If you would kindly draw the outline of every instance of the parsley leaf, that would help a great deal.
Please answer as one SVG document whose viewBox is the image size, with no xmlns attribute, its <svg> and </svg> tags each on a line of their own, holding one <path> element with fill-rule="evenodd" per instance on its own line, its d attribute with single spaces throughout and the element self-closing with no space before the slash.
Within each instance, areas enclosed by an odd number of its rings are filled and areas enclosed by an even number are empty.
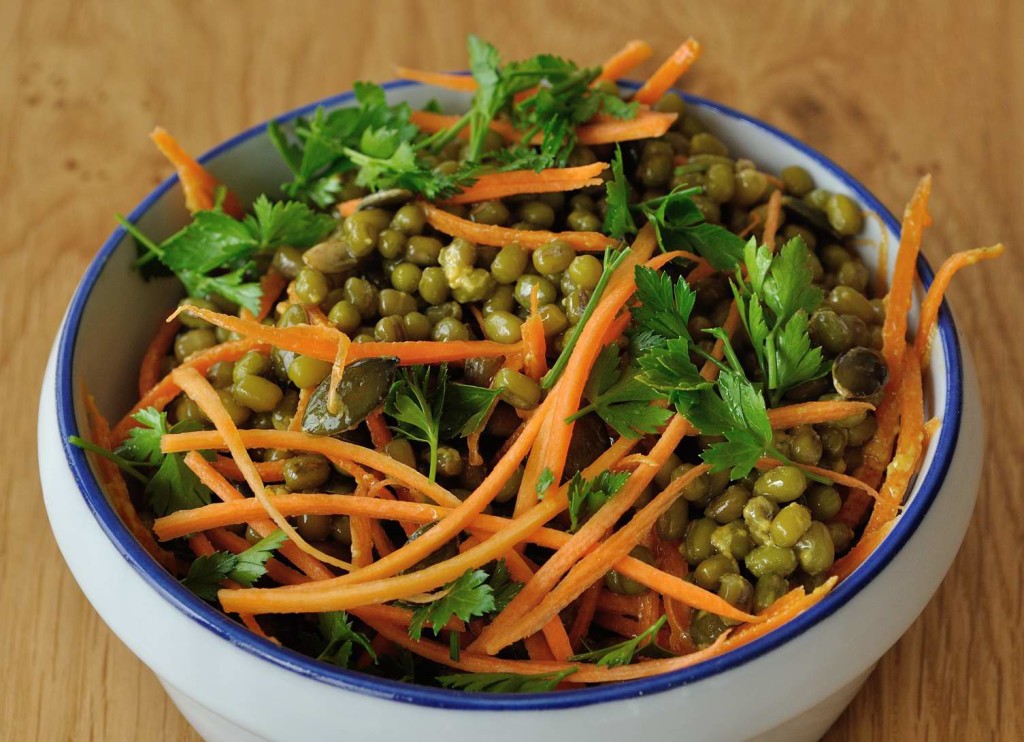
<svg viewBox="0 0 1024 742">
<path fill-rule="evenodd" d="M 570 481 L 568 494 L 570 521 L 570 532 L 576 532 L 585 520 L 594 514 L 609 500 L 614 496 L 629 478 L 629 472 L 617 472 L 603 471 L 590 480 L 585 479 L 577 472 Z"/>
<path fill-rule="evenodd" d="M 184 455 L 179 453 L 164 454 L 160 449 L 160 438 L 167 433 L 191 432 L 199 428 L 194 422 L 182 421 L 169 428 L 166 413 L 148 407 L 131 416 L 140 426 L 132 429 L 123 444 L 113 453 L 133 464 L 157 468 L 144 489 L 152 509 L 159 517 L 179 510 L 199 507 L 210 503 L 210 491 L 184 463 Z"/>
<path fill-rule="evenodd" d="M 494 602 L 492 613 L 499 613 L 505 609 L 509 603 L 513 600 L 523 587 L 523 583 L 511 579 L 505 560 L 499 560 L 495 565 L 487 584 L 491 588 Z"/>
<path fill-rule="evenodd" d="M 473 692 L 506 693 L 527 693 L 552 691 L 566 678 L 576 671 L 575 667 L 558 672 L 535 674 L 495 673 L 466 673 L 438 676 L 437 680 L 443 687 Z"/>
<path fill-rule="evenodd" d="M 606 182 L 606 197 L 607 208 L 603 226 L 603 230 L 612 237 L 622 240 L 628 235 L 635 234 L 638 230 L 637 226 L 630 210 L 629 200 L 630 196 L 630 185 L 624 173 L 624 169 L 621 148 L 616 144 L 616 152 L 611 164 L 612 178 Z"/>
<path fill-rule="evenodd" d="M 811 348 L 808 329 L 809 315 L 821 302 L 822 291 L 813 285 L 813 276 L 808 264 L 809 252 L 801 237 L 788 241 L 775 255 L 765 246 L 757 247 L 752 239 L 744 248 L 744 262 L 747 269 L 746 279 L 738 272 L 733 287 L 737 308 L 751 341 L 752 347 L 765 380 L 766 392 L 775 406 L 789 389 L 827 373 L 829 366 L 818 347 Z"/>
<path fill-rule="evenodd" d="M 327 643 L 316 659 L 349 669 L 354 649 L 358 646 L 364 649 L 376 663 L 377 657 L 368 638 L 360 632 L 353 629 L 347 613 L 343 611 L 333 611 L 319 614 L 319 631 Z"/>
<path fill-rule="evenodd" d="M 492 587 L 488 582 L 490 577 L 486 571 L 479 569 L 468 571 L 451 583 L 446 586 L 441 596 L 431 602 L 418 606 L 413 612 L 413 616 L 409 628 L 409 635 L 414 639 L 420 639 L 425 625 L 429 624 L 436 637 L 454 615 L 465 622 L 476 616 L 482 616 L 494 610 L 496 605 Z"/>
<path fill-rule="evenodd" d="M 637 206 L 654 226 L 659 245 L 665 251 L 681 249 L 698 253 L 719 270 L 731 270 L 738 266 L 743 254 L 743 240 L 724 227 L 707 223 L 700 209 L 691 198 L 700 189 L 680 189 L 672 192 L 662 197 L 641 203 Z"/>
<path fill-rule="evenodd" d="M 554 475 L 551 469 L 546 466 L 542 471 L 535 486 L 535 490 L 538 498 L 543 499 L 549 489 L 554 483 Z"/>
<path fill-rule="evenodd" d="M 303 203 L 294 201 L 271 202 L 265 195 L 261 195 L 253 204 L 253 214 L 247 217 L 244 223 L 250 234 L 257 243 L 259 251 L 269 251 L 281 246 L 304 248 L 312 246 L 323 240 L 336 226 L 335 220 L 328 215 L 315 212 Z"/>
<path fill-rule="evenodd" d="M 635 637 L 626 640 L 620 643 L 604 648 L 575 655 L 570 658 L 572 661 L 589 662 L 608 667 L 615 667 L 631 663 L 637 651 L 642 645 L 649 641 L 653 642 L 658 633 L 668 619 L 663 615 L 656 623 Z"/>
<path fill-rule="evenodd" d="M 649 403 L 662 398 L 661 394 L 637 377 L 638 369 L 633 363 L 620 371 L 617 345 L 610 345 L 603 349 L 593 367 L 586 391 L 590 404 L 582 408 L 567 420 L 575 420 L 593 411 L 621 435 L 630 438 L 638 438 L 644 435 L 656 433 L 672 417 L 672 412 L 662 407 L 653 406 Z"/>
<path fill-rule="evenodd" d="M 490 389 L 473 385 L 452 382 L 447 384 L 444 394 L 444 406 L 441 412 L 440 434 L 443 439 L 464 438 L 479 429 L 495 400 L 501 394 L 501 389 Z"/>
<path fill-rule="evenodd" d="M 265 564 L 275 550 L 281 546 L 287 539 L 283 531 L 277 530 L 237 555 L 227 552 L 219 551 L 196 558 L 190 566 L 188 574 L 180 582 L 201 598 L 210 601 L 214 601 L 221 582 L 229 578 L 244 586 L 249 587 L 266 572 Z"/>
<path fill-rule="evenodd" d="M 396 421 L 395 429 L 407 438 L 427 444 L 430 449 L 430 459 L 429 480 L 434 481 L 436 477 L 437 458 L 442 412 L 445 406 L 445 393 L 447 385 L 447 366 L 441 365 L 436 382 L 432 385 L 432 369 L 428 366 L 421 366 L 405 369 L 392 385 L 385 403 L 384 412 Z"/>
<path fill-rule="evenodd" d="M 681 338 L 690 338 L 688 324 L 696 299 L 696 293 L 682 277 L 673 284 L 671 277 L 665 273 L 643 266 L 635 266 L 636 297 L 641 304 L 631 311 L 636 326 L 668 339 Z"/>
</svg>

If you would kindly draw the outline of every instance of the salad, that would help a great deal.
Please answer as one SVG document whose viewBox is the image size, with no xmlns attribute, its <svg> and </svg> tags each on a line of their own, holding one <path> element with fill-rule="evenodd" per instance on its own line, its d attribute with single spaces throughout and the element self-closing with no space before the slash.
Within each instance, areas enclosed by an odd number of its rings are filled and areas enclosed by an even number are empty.
<svg viewBox="0 0 1024 742">
<path fill-rule="evenodd" d="M 886 277 L 886 244 L 866 245 L 861 233 L 869 214 L 850 196 L 824 190 L 797 164 L 774 173 L 731 151 L 672 88 L 701 53 L 688 39 L 635 90 L 615 83 L 653 55 L 649 44 L 633 40 L 601 66 L 585 67 L 549 54 L 508 62 L 487 41 L 469 37 L 469 76 L 399 68 L 403 77 L 472 96 L 465 112 L 389 103 L 383 88 L 357 82 L 354 104 L 267 128 L 292 176 L 280 191 L 245 205 L 159 128 L 152 138 L 176 168 L 193 221 L 161 242 L 121 219 L 139 249 L 136 267 L 148 278 L 177 277 L 186 295 L 156 333 L 141 362 L 137 404 L 111 428 L 88 397 L 89 440 L 79 438 L 120 516 L 147 550 L 190 590 L 266 639 L 328 663 L 385 677 L 469 691 L 537 692 L 646 677 L 703 662 L 766 634 L 821 600 L 870 554 L 894 523 L 939 419 L 926 419 L 921 377 L 944 291 L 959 268 L 1003 253 L 1002 245 L 957 253 L 942 266 L 923 302 L 917 332 L 908 336 L 908 313 L 932 181 L 922 178 L 906 210 L 894 271 Z M 874 271 L 861 258 L 866 246 L 878 257 Z"/>
</svg>

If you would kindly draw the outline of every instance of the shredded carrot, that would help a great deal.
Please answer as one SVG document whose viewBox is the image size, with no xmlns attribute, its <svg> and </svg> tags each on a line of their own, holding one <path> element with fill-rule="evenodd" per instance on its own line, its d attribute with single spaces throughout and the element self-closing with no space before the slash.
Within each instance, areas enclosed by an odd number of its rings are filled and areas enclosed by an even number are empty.
<svg viewBox="0 0 1024 742">
<path fill-rule="evenodd" d="M 347 356 L 351 341 L 347 335 L 342 334 L 332 366 L 327 396 L 327 407 L 329 412 L 336 415 L 340 410 L 341 402 L 336 393 L 342 378 L 346 364 Z"/>
<path fill-rule="evenodd" d="M 392 434 L 385 421 L 381 410 L 377 409 L 368 415 L 366 419 L 367 426 L 370 433 L 372 445 L 379 451 L 382 451 L 392 439 Z"/>
<path fill-rule="evenodd" d="M 707 464 L 700 464 L 675 480 L 632 518 L 626 525 L 620 528 L 573 566 L 564 579 L 533 608 L 513 620 L 503 632 L 493 631 L 490 638 L 482 645 L 487 654 L 494 654 L 518 639 L 534 632 L 573 600 L 624 557 L 654 525 L 658 518 L 681 494 L 688 483 L 708 470 Z M 740 611 L 714 595 L 717 600 L 708 600 L 695 606 L 746 622 L 757 622 L 758 618 Z M 591 522 L 611 504 L 614 498 L 596 513 Z M 728 608 L 728 614 L 721 614 L 719 608 L 724 603 Z M 712 593 L 704 593 L 710 598 Z"/>
<path fill-rule="evenodd" d="M 345 217 L 350 216 L 356 212 L 362 200 L 362 197 L 358 197 L 341 202 L 336 206 L 340 216 Z"/>
<path fill-rule="evenodd" d="M 855 477 L 812 465 L 794 463 L 793 465 L 802 470 L 844 486 L 864 492 L 868 496 L 873 499 L 879 499 L 879 493 L 871 486 Z M 757 462 L 757 469 L 770 469 L 782 465 L 782 461 L 769 457 L 764 457 Z"/>
<path fill-rule="evenodd" d="M 608 167 L 608 163 L 596 162 L 589 165 L 560 168 L 552 168 L 539 171 L 529 170 L 521 170 L 490 173 L 482 175 L 471 185 L 445 202 L 451 204 L 461 204 L 492 200 L 514 195 L 553 192 L 563 192 L 603 184 L 600 174 Z"/>
<path fill-rule="evenodd" d="M 596 612 L 599 601 L 603 594 L 603 579 L 594 583 L 580 598 L 577 603 L 577 610 L 568 634 L 572 649 L 577 652 L 583 648 L 584 639 L 588 634 Z"/>
<path fill-rule="evenodd" d="M 161 366 L 164 357 L 168 355 L 177 334 L 181 327 L 180 321 L 176 320 L 170 323 L 162 322 L 144 353 L 140 368 L 138 384 L 140 398 L 144 397 L 159 381 L 162 375 Z"/>
<path fill-rule="evenodd" d="M 773 253 L 775 249 L 775 244 L 776 234 L 780 224 L 782 203 L 781 205 L 782 190 L 774 190 L 770 196 L 767 205 L 767 214 L 761 242 L 770 249 Z"/>
<path fill-rule="evenodd" d="M 282 482 L 284 477 L 284 460 L 263 462 L 254 462 L 262 480 L 266 482 Z M 238 481 L 243 479 L 242 474 L 234 460 L 223 456 L 217 456 L 210 464 L 215 470 L 226 478 Z"/>
<path fill-rule="evenodd" d="M 886 470 L 886 476 L 866 529 L 867 533 L 877 530 L 881 525 L 894 519 L 906 495 L 923 451 L 925 428 L 922 381 L 920 363 L 916 353 L 906 353 L 905 366 L 902 373 L 902 383 L 899 391 L 900 409 L 900 428 L 894 455 Z"/>
<path fill-rule="evenodd" d="M 327 554 L 307 543 L 295 529 L 277 509 L 268 495 L 238 430 L 213 387 L 193 369 L 175 370 L 172 374 L 183 391 L 195 402 L 211 421 L 223 438 L 256 498 L 263 506 L 267 514 L 295 545 L 307 554 L 335 567 L 348 570 L 352 569 L 352 564 Z"/>
<path fill-rule="evenodd" d="M 298 432 L 302 431 L 302 422 L 314 388 L 300 388 L 295 412 L 288 426 L 287 430 L 293 432 Z"/>
<path fill-rule="evenodd" d="M 401 66 L 396 66 L 396 73 L 398 77 L 437 87 L 464 92 L 475 92 L 478 86 L 476 81 L 473 77 L 461 74 L 434 72 Z"/>
<path fill-rule="evenodd" d="M 678 258 L 685 259 L 700 264 L 708 263 L 698 255 L 688 251 L 682 250 L 674 250 L 657 255 L 646 262 L 646 266 L 656 270 L 661 268 L 672 260 Z"/>
<path fill-rule="evenodd" d="M 297 325 L 286 327 L 276 327 L 192 306 L 184 306 L 178 312 L 186 309 L 213 324 L 238 333 L 256 341 L 334 363 L 340 345 L 346 336 L 335 328 L 327 326 Z M 363 358 L 397 357 L 403 365 L 432 364 L 478 357 L 492 357 L 503 356 L 518 349 L 518 344 L 505 344 L 489 341 L 470 341 L 441 342 L 429 341 L 380 342 L 354 343 L 349 346 L 346 355 L 347 364 Z"/>
<path fill-rule="evenodd" d="M 664 608 L 669 630 L 668 639 L 669 649 L 677 653 L 683 653 L 693 651 L 694 647 L 689 635 L 690 617 L 691 612 L 688 606 L 676 600 L 665 596 L 664 601 Z M 659 538 L 656 543 L 656 555 L 657 563 L 660 569 L 678 579 L 682 579 L 687 576 L 689 569 L 676 544 L 663 541 Z"/>
<path fill-rule="evenodd" d="M 214 208 L 216 201 L 216 191 L 223 185 L 194 159 L 185 152 L 174 138 L 163 128 L 157 126 L 149 136 L 166 158 L 175 166 L 185 197 L 186 206 L 191 213 Z M 245 214 L 237 197 L 228 190 L 224 197 L 222 205 L 224 212 L 240 220 Z"/>
<path fill-rule="evenodd" d="M 238 432 L 246 447 L 262 449 L 272 448 L 321 454 L 336 462 L 352 462 L 379 472 L 445 506 L 456 507 L 462 502 L 447 490 L 429 479 L 417 470 L 372 449 L 332 438 L 288 431 L 266 430 L 243 430 Z M 225 438 L 217 431 L 198 431 L 189 433 L 167 434 L 161 437 L 161 447 L 164 452 L 182 452 L 194 450 L 220 450 L 228 447 Z"/>
<path fill-rule="evenodd" d="M 692 65 L 700 57 L 701 45 L 691 37 L 684 42 L 645 82 L 632 98 L 638 102 L 652 105 L 660 99 Z"/>
<path fill-rule="evenodd" d="M 751 213 L 749 221 L 745 228 L 738 234 L 739 237 L 744 238 L 749 236 L 761 223 L 761 217 L 756 213 Z"/>
<path fill-rule="evenodd" d="M 630 596 L 618 595 L 605 589 L 601 594 L 597 606 L 600 611 L 634 617 L 639 615 L 641 609 L 640 596 Z"/>
<path fill-rule="evenodd" d="M 589 251 L 598 252 L 616 244 L 616 241 L 598 232 L 567 232 L 557 233 L 541 230 L 522 230 L 478 223 L 458 217 L 432 204 L 420 202 L 429 224 L 439 231 L 454 237 L 461 237 L 479 245 L 502 246 L 515 243 L 527 249 L 540 247 L 556 239 L 564 241 L 578 251 Z"/>
<path fill-rule="evenodd" d="M 261 322 L 269 316 L 277 300 L 288 284 L 288 280 L 272 266 L 261 279 L 261 298 L 259 310 L 255 319 Z"/>
<path fill-rule="evenodd" d="M 873 410 L 874 406 L 869 403 L 856 401 L 813 401 L 779 407 L 767 410 L 773 429 L 787 429 L 801 425 L 829 423 L 868 410 Z"/>
<path fill-rule="evenodd" d="M 259 512 L 254 512 L 250 517 L 238 522 L 247 522 L 260 537 L 267 537 L 277 529 L 276 523 L 266 517 L 266 513 L 259 501 L 246 498 L 222 476 L 197 451 L 191 451 L 184 458 L 185 463 L 208 488 L 223 501 L 236 506 L 240 503 L 252 503 L 259 506 Z M 280 554 L 285 557 L 304 573 L 314 579 L 325 579 L 334 575 L 318 559 L 298 548 L 295 543 L 287 542 L 279 548 Z"/>
<path fill-rule="evenodd" d="M 594 146 L 661 137 L 669 130 L 678 118 L 679 114 L 642 110 L 632 119 L 610 119 L 585 124 L 577 128 L 577 140 L 581 145 Z"/>
<path fill-rule="evenodd" d="M 930 340 L 937 321 L 939 311 L 943 298 L 951 280 L 958 271 L 965 267 L 1001 256 L 1005 251 L 1004 246 L 1000 243 L 990 247 L 983 247 L 956 253 L 943 262 L 934 279 L 921 306 L 921 313 L 918 330 L 914 344 L 914 350 L 920 362 L 923 366 L 930 346 Z"/>
<path fill-rule="evenodd" d="M 630 40 L 624 47 L 609 58 L 602 66 L 602 71 L 596 80 L 600 81 L 607 80 L 613 82 L 623 77 L 636 67 L 652 56 L 653 50 L 648 42 L 641 40 Z"/>
<path fill-rule="evenodd" d="M 644 630 L 642 625 L 638 620 L 630 618 L 617 614 L 604 612 L 599 610 L 595 616 L 594 623 L 601 627 L 619 635 L 628 638 L 636 637 Z"/>
<path fill-rule="evenodd" d="M 114 428 L 111 435 L 111 445 L 115 447 L 124 441 L 129 431 L 140 424 L 130 417 L 137 412 L 151 406 L 162 411 L 181 391 L 174 379 L 172 374 L 168 374 L 149 390 L 118 423 Z M 242 340 L 223 343 L 193 355 L 177 368 L 194 368 L 199 374 L 205 374 L 215 363 L 236 361 L 250 350 L 269 351 L 269 347 L 257 341 L 249 340 Z"/>
<path fill-rule="evenodd" d="M 159 546 L 153 536 L 152 532 L 143 523 L 131 500 L 129 492 L 121 471 L 118 466 L 107 458 L 89 453 L 88 455 L 100 476 L 100 481 L 106 485 L 105 492 L 112 506 L 120 519 L 148 553 L 167 570 L 173 574 L 177 573 L 177 565 L 174 556 Z M 94 399 L 82 384 L 81 397 L 86 414 L 89 441 L 95 445 L 110 451 L 117 447 L 112 444 L 109 424 L 99 411 Z"/>
<path fill-rule="evenodd" d="M 827 574 L 840 580 L 844 580 L 872 554 L 894 525 L 895 521 L 891 520 L 882 524 L 870 532 L 865 532 L 853 547 L 842 557 L 835 561 Z"/>
<path fill-rule="evenodd" d="M 678 115 L 641 108 L 633 119 L 599 118 L 577 127 L 576 134 L 578 143 L 587 146 L 593 146 L 660 137 L 666 133 L 676 121 Z M 426 133 L 433 133 L 447 129 L 456 124 L 462 117 L 414 110 L 410 115 L 410 121 Z M 498 133 L 509 142 L 518 142 L 522 136 L 508 121 L 494 120 L 489 125 L 489 129 Z M 531 144 L 540 144 L 544 135 L 539 134 L 531 139 Z M 469 137 L 469 129 L 463 129 L 458 135 L 462 140 Z"/>
<path fill-rule="evenodd" d="M 524 364 L 526 375 L 537 381 L 547 373 L 546 350 L 546 343 L 543 323 L 539 311 L 539 303 L 538 298 L 540 285 L 536 284 L 533 288 L 530 300 L 530 312 L 528 317 L 523 323 L 521 328 L 524 351 Z"/>
<path fill-rule="evenodd" d="M 920 181 L 905 211 L 891 288 L 888 296 L 886 316 L 883 326 L 883 344 L 882 353 L 890 370 L 900 368 L 906 345 L 907 321 L 912 299 L 913 285 L 916 275 L 916 267 L 923 231 L 931 222 L 927 207 L 931 189 L 931 176 L 926 174 Z M 893 387 L 891 378 L 886 390 L 895 391 L 898 383 Z"/>
</svg>

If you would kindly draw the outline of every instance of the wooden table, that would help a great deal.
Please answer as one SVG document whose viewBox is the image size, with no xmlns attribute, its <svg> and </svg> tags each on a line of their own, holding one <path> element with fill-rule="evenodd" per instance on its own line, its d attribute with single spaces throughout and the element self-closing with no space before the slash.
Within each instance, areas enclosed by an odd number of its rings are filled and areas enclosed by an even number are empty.
<svg viewBox="0 0 1024 742">
<path fill-rule="evenodd" d="M 48 349 L 75 283 L 113 225 L 113 212 L 129 210 L 169 169 L 144 135 L 159 121 L 197 152 L 288 108 L 349 88 L 355 79 L 388 79 L 396 62 L 440 70 L 464 67 L 464 38 L 472 30 L 493 39 L 511 58 L 548 50 L 593 64 L 630 37 L 646 36 L 664 56 L 689 33 L 701 38 L 706 52 L 685 85 L 782 127 L 839 161 L 898 213 L 922 172 L 935 174 L 934 225 L 924 250 L 934 264 L 953 250 L 1004 240 L 1013 251 L 1024 234 L 1021 186 L 1024 163 L 1024 6 L 1018 3 L 886 2 L 545 3 L 398 2 L 348 3 L 177 2 L 160 4 L 7 0 L 0 4 L 0 160 L 1 362 L 7 381 L 0 434 L 8 465 L 0 512 L 0 739 L 197 740 L 149 672 L 107 630 L 83 598 L 59 556 L 45 520 L 34 457 L 37 395 Z M 921 618 L 887 656 L 827 740 L 1024 739 L 1024 659 L 1019 638 L 1022 615 L 1020 545 L 1024 540 L 1024 397 L 1019 390 L 1024 348 L 1018 326 L 1024 307 L 1022 262 L 1015 255 L 960 277 L 950 294 L 960 329 L 976 356 L 990 434 L 983 491 L 971 530 L 948 578 Z"/>
</svg>

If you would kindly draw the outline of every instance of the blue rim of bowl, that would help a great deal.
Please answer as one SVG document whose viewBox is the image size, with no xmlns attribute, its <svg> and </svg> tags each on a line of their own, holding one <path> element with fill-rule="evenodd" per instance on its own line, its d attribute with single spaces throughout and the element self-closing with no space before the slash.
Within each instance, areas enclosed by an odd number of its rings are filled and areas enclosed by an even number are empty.
<svg viewBox="0 0 1024 742">
<path fill-rule="evenodd" d="M 83 451 L 67 442 L 69 436 L 80 434 L 75 413 L 73 374 L 74 351 L 85 305 L 105 265 L 127 233 L 118 226 L 90 264 L 71 301 L 59 341 L 56 375 L 58 425 L 68 463 L 90 510 L 121 555 L 168 602 L 192 620 L 241 649 L 291 672 L 349 691 L 427 707 L 484 711 L 507 710 L 532 711 L 569 708 L 631 699 L 694 683 L 750 662 L 811 629 L 851 600 L 893 559 L 920 524 L 935 499 L 951 463 L 961 422 L 962 401 L 961 348 L 948 304 L 942 303 L 938 326 L 945 358 L 947 394 L 935 456 L 913 500 L 889 535 L 857 571 L 841 583 L 826 598 L 790 622 L 751 643 L 697 665 L 658 676 L 608 685 L 548 694 L 476 694 L 407 684 L 336 668 L 274 644 L 255 635 L 187 590 L 146 552 L 119 519 L 95 479 Z M 899 223 L 889 211 L 853 177 L 822 154 L 779 129 L 717 102 L 684 93 L 686 101 L 715 111 L 779 138 L 840 179 L 868 209 L 880 215 L 886 228 L 899 235 Z M 208 151 L 198 161 L 207 161 L 266 131 L 264 123 L 241 133 Z M 283 122 L 311 113 L 319 106 L 333 107 L 353 100 L 353 94 L 348 92 L 293 110 L 273 120 Z M 127 218 L 134 223 L 178 181 L 173 175 L 155 188 Z M 918 261 L 918 274 L 925 288 L 932 284 L 933 272 L 923 256 Z M 394 80 L 383 85 L 386 91 L 419 85 L 409 80 Z M 621 80 L 622 87 L 635 88 L 638 84 Z"/>
</svg>

